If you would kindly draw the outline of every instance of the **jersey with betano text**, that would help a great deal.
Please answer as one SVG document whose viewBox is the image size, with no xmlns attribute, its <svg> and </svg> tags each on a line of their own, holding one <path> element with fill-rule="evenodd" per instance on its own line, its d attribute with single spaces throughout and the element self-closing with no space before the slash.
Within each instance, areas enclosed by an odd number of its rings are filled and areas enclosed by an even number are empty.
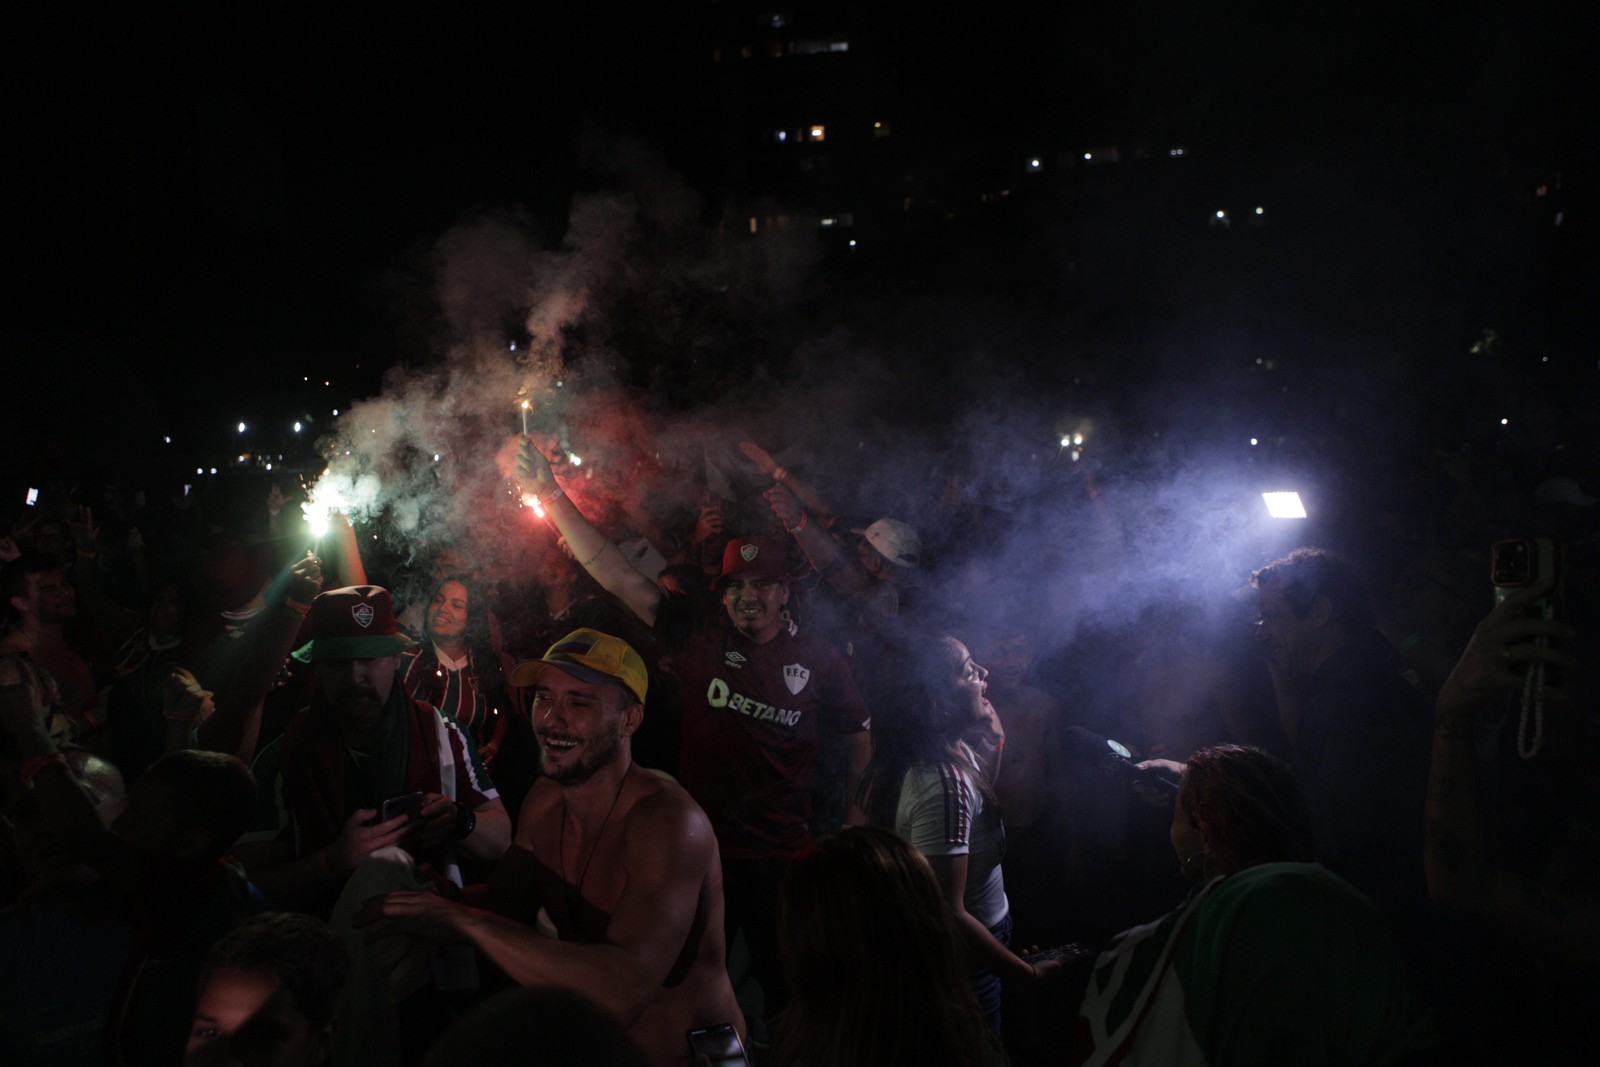
<svg viewBox="0 0 1600 1067">
<path fill-rule="evenodd" d="M 770 641 L 758 644 L 737 631 L 718 605 L 716 611 L 695 612 L 681 594 L 663 594 L 655 629 L 662 641 L 675 648 L 683 711 L 680 781 L 711 818 L 724 857 L 749 859 L 784 856 L 809 841 L 811 782 L 821 733 L 856 734 L 869 728 L 869 714 L 843 657 L 827 641 L 799 632 L 792 624 Z"/>
</svg>

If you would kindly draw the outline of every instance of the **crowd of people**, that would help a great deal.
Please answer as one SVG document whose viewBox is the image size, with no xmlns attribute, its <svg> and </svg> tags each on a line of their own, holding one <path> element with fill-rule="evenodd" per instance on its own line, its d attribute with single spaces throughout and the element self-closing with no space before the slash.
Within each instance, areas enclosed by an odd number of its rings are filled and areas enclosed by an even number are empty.
<svg viewBox="0 0 1600 1067">
<path fill-rule="evenodd" d="M 1600 1045 L 1588 1021 L 1600 1001 L 1600 650 L 1597 504 L 1574 482 L 1548 487 L 1522 529 L 1480 529 L 1478 544 L 1415 544 L 1405 559 L 1365 560 L 1306 546 L 1236 576 L 1249 597 L 1208 608 L 1177 593 L 1062 638 L 1016 610 L 967 610 L 1010 591 L 974 537 L 965 559 L 941 561 L 901 516 L 840 516 L 824 490 L 744 441 L 756 485 L 739 507 L 674 516 L 598 511 L 565 467 L 525 434 L 515 449 L 518 489 L 544 519 L 525 528 L 538 563 L 512 575 L 461 545 L 405 560 L 366 558 L 350 521 L 311 544 L 279 489 L 160 506 L 42 497 L 0 539 L 6 620 L 0 656 L 0 1062 L 30 1063 L 714 1063 L 732 1042 L 756 1065 L 1593 1062 Z M 1041 550 L 1030 594 L 1047 598 L 1053 560 Z M 1520 535 L 1503 562 L 1490 541 Z"/>
</svg>

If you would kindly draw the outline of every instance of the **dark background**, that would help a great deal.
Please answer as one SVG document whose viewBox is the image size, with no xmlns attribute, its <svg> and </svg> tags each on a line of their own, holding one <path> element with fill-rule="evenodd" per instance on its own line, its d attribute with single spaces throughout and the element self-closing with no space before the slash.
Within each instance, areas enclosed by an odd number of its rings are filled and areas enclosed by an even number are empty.
<svg viewBox="0 0 1600 1067">
<path fill-rule="evenodd" d="M 740 322 L 740 329 L 692 330 L 621 352 L 633 382 L 686 411 L 717 388 L 702 372 L 663 383 L 650 366 L 693 348 L 696 368 L 757 356 L 781 377 L 794 351 L 839 327 L 884 370 L 929 385 L 928 413 L 973 373 L 1022 392 L 1078 388 L 1132 439 L 1188 423 L 1223 396 L 1267 436 L 1321 442 L 1359 428 L 1410 448 L 1485 448 L 1546 474 L 1591 454 L 1595 383 L 1595 17 L 1587 4 L 1236 6 L 1217 12 L 1186 4 L 627 4 L 357 17 L 264 10 L 190 18 L 128 10 L 99 15 L 30 12 L 7 33 L 4 343 L 7 466 L 128 478 L 227 460 L 238 421 L 280 428 L 257 446 L 308 450 L 325 421 L 292 438 L 284 427 L 378 393 L 385 367 L 442 358 L 441 329 L 428 300 L 434 242 L 464 221 L 508 210 L 549 249 L 562 247 L 575 195 L 636 186 L 639 171 L 616 166 L 618 144 L 636 146 L 696 197 L 697 225 L 724 245 L 738 240 L 749 205 L 816 201 L 818 183 L 784 169 L 746 135 L 762 111 L 813 98 L 812 113 L 893 119 L 891 150 L 871 158 L 840 141 L 823 198 L 856 206 L 855 249 L 821 232 L 803 284 L 765 311 L 707 301 L 697 321 Z M 849 56 L 760 61 L 769 9 L 799 36 L 848 37 Z M 1122 144 L 1117 166 L 1069 167 L 1082 149 Z"/>
</svg>

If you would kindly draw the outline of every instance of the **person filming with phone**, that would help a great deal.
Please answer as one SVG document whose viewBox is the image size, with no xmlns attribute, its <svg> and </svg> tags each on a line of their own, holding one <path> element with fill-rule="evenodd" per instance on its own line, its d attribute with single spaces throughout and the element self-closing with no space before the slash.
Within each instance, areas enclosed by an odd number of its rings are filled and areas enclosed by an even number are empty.
<svg viewBox="0 0 1600 1067">
<path fill-rule="evenodd" d="M 238 844 L 236 854 L 272 906 L 310 911 L 326 917 L 349 875 L 379 850 L 398 845 L 416 859 L 444 867 L 459 856 L 481 861 L 496 860 L 510 844 L 510 820 L 466 732 L 452 719 L 411 697 L 396 683 L 401 653 L 413 643 L 396 629 L 390 592 L 377 586 L 356 586 L 320 593 L 313 602 L 310 617 L 312 640 L 292 655 L 313 667 L 316 683 L 313 703 L 293 717 L 280 739 L 262 751 L 253 768 L 259 787 L 256 826 Z"/>
</svg>

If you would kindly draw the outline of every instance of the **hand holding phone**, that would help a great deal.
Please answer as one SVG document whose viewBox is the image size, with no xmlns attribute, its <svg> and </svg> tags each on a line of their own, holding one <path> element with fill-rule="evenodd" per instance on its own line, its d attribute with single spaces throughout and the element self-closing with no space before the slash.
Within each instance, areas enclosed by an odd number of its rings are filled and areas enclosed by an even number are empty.
<svg viewBox="0 0 1600 1067">
<path fill-rule="evenodd" d="M 386 822 L 402 814 L 407 816 L 411 820 L 416 820 L 420 815 L 426 794 L 419 791 L 390 798 L 384 801 L 381 809 L 379 821 Z"/>
<path fill-rule="evenodd" d="M 749 1067 L 750 1063 L 738 1033 L 730 1023 L 715 1026 L 692 1029 L 686 1035 L 692 1056 L 707 1056 L 713 1067 Z"/>
</svg>

